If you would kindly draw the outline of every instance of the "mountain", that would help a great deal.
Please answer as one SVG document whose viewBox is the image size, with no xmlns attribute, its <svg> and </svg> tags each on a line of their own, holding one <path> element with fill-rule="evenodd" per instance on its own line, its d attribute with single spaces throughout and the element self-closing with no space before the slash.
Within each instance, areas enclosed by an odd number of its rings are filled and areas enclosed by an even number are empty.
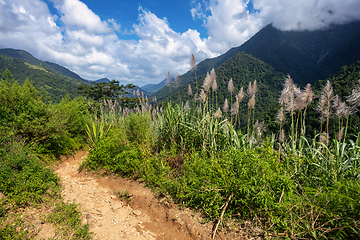
<svg viewBox="0 0 360 240">
<path fill-rule="evenodd" d="M 78 96 L 77 92 L 77 86 L 81 84 L 91 84 L 105 82 L 109 82 L 109 78 L 104 78 L 93 81 L 85 80 L 75 73 L 66 68 L 55 63 L 40 60 L 34 57 L 29 53 L 23 50 L 9 49 L 0 49 L 0 74 L 4 72 L 6 68 L 11 72 L 16 80 L 21 84 L 28 78 L 32 82 L 36 89 L 43 89 L 47 91 L 51 99 L 57 102 L 60 101 L 67 93 L 71 97 Z M 151 94 L 145 90 L 137 87 L 135 91 L 139 90 L 140 93 L 144 92 L 144 95 L 149 97 Z M 126 85 L 130 82 L 120 82 L 120 84 Z M 132 90 L 129 96 L 133 95 Z"/>
<path fill-rule="evenodd" d="M 99 83 L 106 82 L 110 82 L 110 79 L 106 78 L 103 78 L 99 79 L 93 82 Z"/>
<path fill-rule="evenodd" d="M 160 89 L 166 86 L 166 79 L 165 79 L 159 83 L 155 84 L 148 84 L 141 87 L 141 89 L 142 89 L 150 94 L 152 94 L 159 90 Z"/>
<path fill-rule="evenodd" d="M 206 72 L 210 72 L 212 68 L 216 69 L 222 64 L 233 56 L 238 52 L 244 52 L 253 56 L 272 66 L 278 72 L 291 75 L 295 82 L 302 86 L 308 83 L 314 83 L 320 79 L 324 79 L 340 71 L 343 65 L 349 65 L 360 59 L 360 21 L 356 21 L 345 25 L 335 25 L 325 30 L 309 31 L 281 31 L 275 28 L 271 25 L 266 26 L 245 43 L 238 47 L 231 49 L 224 54 L 212 59 L 207 59 L 199 63 L 197 67 L 196 74 L 198 80 L 205 77 Z M 195 82 L 195 74 L 193 68 L 180 77 L 181 84 L 184 89 L 190 83 Z M 154 93 L 158 100 L 168 98 L 169 92 L 166 87 Z"/>
<path fill-rule="evenodd" d="M 230 104 L 235 102 L 235 96 L 243 86 L 245 93 L 250 82 L 253 83 L 256 79 L 258 88 L 258 92 L 256 96 L 255 119 L 263 119 L 277 104 L 277 99 L 280 94 L 285 77 L 285 75 L 274 70 L 272 66 L 250 55 L 243 52 L 238 52 L 222 64 L 216 69 L 216 76 L 218 88 L 215 94 L 210 88 L 210 92 L 206 95 L 209 100 L 210 108 L 214 109 L 223 108 L 225 100 L 227 98 L 229 106 Z M 177 88 L 172 85 L 171 88 L 171 101 L 174 102 L 185 101 L 189 100 L 191 106 L 193 106 L 193 100 L 196 87 L 196 83 L 190 83 L 193 93 L 191 97 L 188 94 L 188 86 Z M 247 124 L 247 114 L 249 97 L 245 97 L 241 103 L 239 109 L 242 128 Z M 234 87 L 234 94 L 231 96 L 228 90 L 228 84 L 231 78 L 233 79 Z M 204 81 L 204 77 L 198 81 L 198 89 L 202 87 Z M 170 100 L 170 96 L 168 95 L 162 97 L 162 101 L 166 101 Z M 164 90 L 170 93 L 170 89 L 167 85 Z M 226 114 L 230 117 L 230 112 Z"/>
<path fill-rule="evenodd" d="M 351 64 L 360 59 L 360 21 L 358 21 L 342 25 L 335 25 L 325 30 L 309 31 L 281 31 L 269 25 L 264 28 L 242 45 L 236 48 L 236 51 L 243 51 L 268 63 L 276 70 L 286 74 L 290 74 L 297 83 L 303 86 L 308 83 L 315 83 L 317 80 L 326 78 L 339 72 L 342 66 Z"/>
<path fill-rule="evenodd" d="M 79 75 L 62 66 L 55 63 L 50 62 L 46 61 L 42 61 L 34 57 L 29 53 L 23 50 L 6 48 L 7 49 L 0 49 L 0 54 L 15 58 L 21 59 L 33 65 L 38 65 L 51 70 L 65 76 L 76 79 L 87 81 L 79 76 Z"/>
<path fill-rule="evenodd" d="M 42 64 L 43 62 L 33 57 L 29 54 L 24 51 L 16 51 L 24 58 L 28 60 L 26 61 L 20 58 L 15 57 L 11 57 L 7 55 L 0 55 L 0 74 L 4 72 L 7 68 L 11 72 L 16 81 L 20 84 L 24 83 L 25 79 L 29 79 L 37 89 L 44 93 L 46 92 L 52 101 L 59 102 L 64 97 L 68 94 L 72 98 L 78 96 L 77 92 L 77 86 L 81 84 L 89 84 L 89 83 L 80 79 L 76 79 L 62 75 L 55 71 L 46 67 Z"/>
</svg>

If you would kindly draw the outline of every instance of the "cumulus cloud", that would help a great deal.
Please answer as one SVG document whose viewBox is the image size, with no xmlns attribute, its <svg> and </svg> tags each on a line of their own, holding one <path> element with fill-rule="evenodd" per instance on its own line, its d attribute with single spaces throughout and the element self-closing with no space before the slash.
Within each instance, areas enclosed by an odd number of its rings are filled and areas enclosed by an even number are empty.
<svg viewBox="0 0 360 240">
<path fill-rule="evenodd" d="M 40 59 L 55 62 L 69 68 L 79 74 L 84 78 L 93 80 L 104 77 L 125 81 L 129 81 L 139 85 L 158 82 L 165 78 L 168 71 L 173 75 L 185 73 L 190 67 L 190 57 L 193 52 L 198 63 L 206 58 L 218 56 L 233 47 L 240 45 L 267 24 L 272 23 L 276 27 L 283 30 L 313 30 L 326 27 L 330 24 L 343 23 L 360 18 L 358 11 L 360 4 L 360 0 L 300 0 L 296 1 L 274 0 L 193 0 L 189 10 L 195 22 L 201 20 L 208 33 L 207 38 L 201 38 L 199 32 L 194 29 L 189 29 L 183 32 L 175 32 L 166 18 L 160 18 L 150 11 L 140 7 L 138 21 L 134 23 L 132 29 L 122 30 L 121 24 L 114 19 L 102 19 L 85 4 L 79 0 L 52 0 L 56 9 L 56 14 L 50 13 L 48 5 L 40 0 L 0 0 L 0 47 L 6 47 L 24 49 Z M 137 40 L 126 40 L 121 38 L 122 34 L 129 31 L 137 36 Z"/>
<path fill-rule="evenodd" d="M 284 30 L 315 30 L 325 28 L 332 24 L 343 24 L 351 21 L 360 19 L 359 8 L 360 10 L 360 1 L 356 0 L 345 0 L 341 1 L 337 0 L 311 0 L 295 1 L 273 0 L 254 0 L 254 7 L 260 11 L 260 17 L 265 21 L 263 22 L 273 23 L 275 27 Z"/>
</svg>

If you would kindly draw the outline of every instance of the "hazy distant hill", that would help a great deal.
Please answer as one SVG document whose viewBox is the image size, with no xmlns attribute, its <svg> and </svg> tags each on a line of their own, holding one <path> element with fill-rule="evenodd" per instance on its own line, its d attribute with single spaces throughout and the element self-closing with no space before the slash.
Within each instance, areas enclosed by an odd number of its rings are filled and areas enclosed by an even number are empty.
<svg viewBox="0 0 360 240">
<path fill-rule="evenodd" d="M 166 86 L 166 79 L 164 79 L 164 80 L 157 84 L 148 84 L 141 87 L 141 89 L 142 89 L 147 92 L 151 94 L 155 93 L 157 91 L 162 88 Z"/>
<path fill-rule="evenodd" d="M 325 78 L 340 71 L 342 65 L 349 65 L 360 59 L 360 20 L 349 24 L 333 26 L 326 30 L 308 31 L 281 31 L 269 25 L 262 29 L 250 39 L 239 47 L 233 48 L 228 51 L 224 54 L 215 58 L 205 60 L 199 63 L 196 71 L 198 79 L 203 78 L 208 70 L 218 67 L 233 56 L 237 52 L 242 51 L 255 57 L 271 65 L 275 70 L 284 74 L 290 74 L 297 83 L 301 85 L 308 83 L 315 83 L 317 80 Z M 195 81 L 193 68 L 179 78 L 183 86 Z M 167 97 L 169 92 L 165 87 L 152 94 L 160 100 Z"/>
</svg>

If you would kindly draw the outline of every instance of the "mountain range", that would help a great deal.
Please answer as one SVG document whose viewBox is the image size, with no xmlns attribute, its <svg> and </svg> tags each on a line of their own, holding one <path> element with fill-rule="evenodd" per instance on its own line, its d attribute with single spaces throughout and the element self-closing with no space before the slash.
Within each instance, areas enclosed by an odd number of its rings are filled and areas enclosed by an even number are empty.
<svg viewBox="0 0 360 240">
<path fill-rule="evenodd" d="M 109 82 L 109 78 L 102 78 L 95 81 L 92 81 L 84 79 L 77 74 L 62 66 L 55 63 L 40 60 L 36 58 L 29 53 L 23 50 L 6 48 L 8 49 L 0 49 L 0 73 L 3 73 L 7 69 L 11 72 L 15 79 L 21 84 L 27 79 L 28 79 L 32 82 L 36 89 L 40 90 L 47 95 L 52 101 L 58 102 L 67 94 L 72 98 L 78 96 L 77 91 L 77 87 L 81 84 L 91 84 L 105 82 Z M 145 95 L 149 96 L 150 94 L 143 90 L 139 89 L 141 93 L 141 90 Z M 127 82 L 120 82 L 126 86 Z"/>
<path fill-rule="evenodd" d="M 231 97 L 226 92 L 225 86 L 232 77 L 236 88 L 244 87 L 256 79 L 264 87 L 265 95 L 280 91 L 286 74 L 290 74 L 296 83 L 302 86 L 308 83 L 315 83 L 339 72 L 344 65 L 349 65 L 360 59 L 360 20 L 343 25 L 335 25 L 323 30 L 311 31 L 281 31 L 270 25 L 266 26 L 241 46 L 236 47 L 217 57 L 205 60 L 197 64 L 196 72 L 197 80 L 193 69 L 180 76 L 180 84 L 179 89 L 173 90 L 173 99 L 181 98 L 181 100 L 186 100 L 187 90 L 189 83 L 195 91 L 197 82 L 199 90 L 207 72 L 214 68 L 217 74 L 220 87 L 224 92 L 220 93 L 219 101 Z M 0 49 L 0 71 L 3 72 L 7 67 L 20 83 L 28 78 L 32 81 L 35 87 L 44 89 L 57 101 L 67 93 L 71 96 L 76 96 L 76 89 L 79 84 L 92 84 L 87 80 L 82 78 L 77 74 L 58 64 L 40 60 L 23 50 L 7 49 Z M 149 84 L 144 86 L 139 90 L 156 97 L 161 101 L 170 99 L 170 91 L 164 80 L 156 84 Z M 95 82 L 110 81 L 106 77 Z M 273 86 L 265 87 L 265 83 Z"/>
<path fill-rule="evenodd" d="M 212 68 L 217 69 L 219 66 L 232 57 L 238 52 L 244 52 L 268 64 L 273 67 L 275 71 L 285 74 L 290 74 L 296 83 L 303 86 L 309 83 L 313 84 L 319 80 L 324 79 L 339 72 L 342 66 L 351 64 L 360 59 L 360 21 L 358 21 L 342 25 L 334 25 L 325 30 L 307 31 L 281 31 L 277 29 L 270 24 L 262 29 L 246 42 L 240 46 L 231 49 L 222 55 L 214 58 L 204 60 L 197 65 L 196 73 L 198 79 L 203 79 L 208 71 L 209 73 Z M 195 81 L 195 74 L 192 68 L 188 72 L 180 76 L 180 87 L 186 88 L 188 84 L 193 84 Z M 164 87 L 153 94 L 160 100 L 169 98 L 169 90 Z"/>
</svg>

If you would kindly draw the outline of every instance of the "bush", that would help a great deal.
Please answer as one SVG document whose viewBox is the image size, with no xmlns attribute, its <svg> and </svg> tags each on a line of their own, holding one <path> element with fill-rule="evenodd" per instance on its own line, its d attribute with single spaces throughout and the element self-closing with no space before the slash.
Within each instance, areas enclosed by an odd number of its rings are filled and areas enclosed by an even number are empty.
<svg viewBox="0 0 360 240">
<path fill-rule="evenodd" d="M 56 194 L 59 184 L 59 180 L 53 172 L 42 164 L 36 156 L 32 155 L 28 149 L 21 143 L 16 142 L 12 142 L 2 147 L 7 150 L 7 153 L 0 156 L 2 160 L 0 163 L 0 191 L 18 206 L 25 206 L 29 204 L 42 202 L 44 195 L 51 195 Z"/>
<path fill-rule="evenodd" d="M 84 99 L 77 99 L 71 100 L 66 96 L 59 104 L 55 105 L 46 104 L 42 99 L 39 93 L 29 81 L 26 81 L 21 87 L 17 82 L 13 80 L 10 73 L 7 73 L 6 78 L 0 82 L 0 123 L 3 129 L 25 140 L 25 143 L 33 146 L 36 151 L 41 154 L 45 154 L 51 157 L 58 157 L 80 147 L 84 142 L 85 125 L 88 120 L 88 108 Z"/>
</svg>

